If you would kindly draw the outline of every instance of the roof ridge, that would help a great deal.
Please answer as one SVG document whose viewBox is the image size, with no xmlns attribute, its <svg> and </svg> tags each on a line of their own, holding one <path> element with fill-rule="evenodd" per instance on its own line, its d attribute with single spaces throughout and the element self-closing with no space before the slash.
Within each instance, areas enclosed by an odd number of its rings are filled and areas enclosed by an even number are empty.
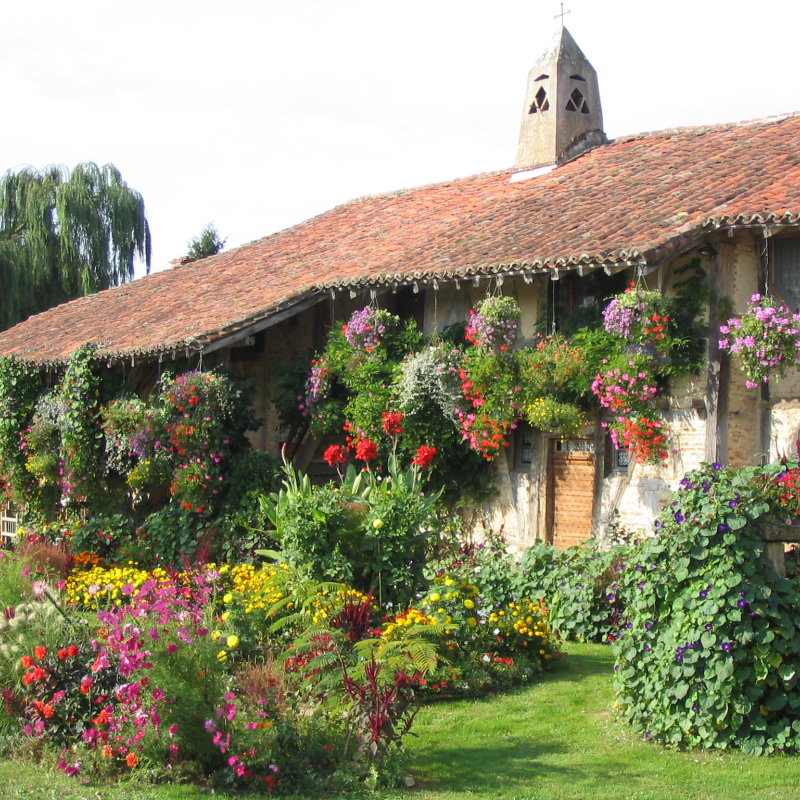
<svg viewBox="0 0 800 800">
<path fill-rule="evenodd" d="M 623 135 L 610 140 L 607 144 L 620 143 L 687 134 L 703 134 L 709 132 L 727 130 L 743 127 L 770 125 L 782 122 L 787 119 L 800 117 L 800 110 L 761 118 L 756 118 L 742 121 L 703 125 L 678 127 Z"/>
</svg>

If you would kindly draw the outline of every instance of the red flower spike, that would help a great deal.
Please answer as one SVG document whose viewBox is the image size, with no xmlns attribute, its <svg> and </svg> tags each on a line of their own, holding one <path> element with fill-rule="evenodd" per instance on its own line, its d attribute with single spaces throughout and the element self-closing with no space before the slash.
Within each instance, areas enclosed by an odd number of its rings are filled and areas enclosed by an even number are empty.
<svg viewBox="0 0 800 800">
<path fill-rule="evenodd" d="M 377 458 L 377 444 L 365 438 L 358 443 L 358 445 L 356 449 L 355 458 L 359 460 L 368 461 L 373 460 Z"/>
<path fill-rule="evenodd" d="M 416 455 L 412 460 L 412 465 L 416 465 L 423 469 L 427 469 L 430 465 L 437 451 L 437 447 L 432 447 L 425 445 L 421 445 L 417 450 Z"/>
<path fill-rule="evenodd" d="M 346 463 L 346 457 L 344 449 L 339 445 L 332 445 L 327 448 L 323 456 L 324 459 L 327 464 L 332 467 Z"/>
<path fill-rule="evenodd" d="M 383 422 L 383 429 L 386 434 L 390 436 L 399 435 L 403 433 L 403 429 L 402 425 L 403 413 L 395 412 L 390 413 L 386 412 L 382 412 Z"/>
</svg>

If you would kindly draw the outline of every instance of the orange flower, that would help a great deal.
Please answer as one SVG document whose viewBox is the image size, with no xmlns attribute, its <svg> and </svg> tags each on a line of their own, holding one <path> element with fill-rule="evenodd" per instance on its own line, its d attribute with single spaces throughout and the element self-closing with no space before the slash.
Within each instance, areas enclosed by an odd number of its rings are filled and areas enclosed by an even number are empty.
<svg viewBox="0 0 800 800">
<path fill-rule="evenodd" d="M 34 652 L 35 658 L 40 659 L 44 658 L 46 655 L 46 648 L 43 646 L 36 646 Z"/>
<path fill-rule="evenodd" d="M 138 759 L 135 753 L 130 752 L 126 755 L 125 762 L 128 767 L 132 768 L 136 766 L 138 762 Z"/>
</svg>

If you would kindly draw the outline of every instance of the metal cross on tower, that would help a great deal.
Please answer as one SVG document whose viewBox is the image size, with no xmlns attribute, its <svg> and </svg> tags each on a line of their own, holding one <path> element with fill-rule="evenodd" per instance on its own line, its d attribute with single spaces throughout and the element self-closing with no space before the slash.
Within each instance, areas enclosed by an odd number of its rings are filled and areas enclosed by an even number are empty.
<svg viewBox="0 0 800 800">
<path fill-rule="evenodd" d="M 561 17 L 561 22 L 563 28 L 564 22 L 564 16 L 567 14 L 571 13 L 571 10 L 564 12 L 563 8 L 564 4 L 565 3 L 561 2 L 560 5 L 561 10 L 560 13 L 555 15 L 554 19 Z"/>
</svg>

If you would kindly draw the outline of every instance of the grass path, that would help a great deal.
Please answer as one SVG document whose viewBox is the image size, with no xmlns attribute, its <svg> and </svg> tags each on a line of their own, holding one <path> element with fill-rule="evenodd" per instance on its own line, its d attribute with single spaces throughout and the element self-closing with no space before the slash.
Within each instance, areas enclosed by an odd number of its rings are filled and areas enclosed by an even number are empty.
<svg viewBox="0 0 800 800">
<path fill-rule="evenodd" d="M 610 649 L 599 645 L 571 645 L 567 651 L 569 655 L 543 681 L 512 695 L 478 702 L 443 705 L 423 710 L 414 729 L 421 735 L 409 745 L 418 787 L 404 796 L 424 800 L 449 800 L 472 797 L 484 800 L 711 800 L 755 800 L 800 798 L 800 758 L 778 757 L 755 759 L 737 754 L 670 752 L 634 737 L 631 731 L 614 719 L 611 674 L 613 667 Z"/>
<path fill-rule="evenodd" d="M 409 791 L 375 793 L 378 800 L 620 800 L 800 800 L 800 757 L 749 758 L 738 754 L 685 753 L 669 751 L 637 739 L 613 718 L 611 683 L 612 660 L 608 647 L 574 644 L 568 648 L 568 657 L 540 682 L 513 694 L 474 702 L 440 703 L 422 710 L 414 727 L 419 736 L 408 741 L 417 785 Z M 193 787 L 136 785 L 105 787 L 83 786 L 61 775 L 10 762 L 0 763 L 0 799 L 7 800 L 193 800 L 211 795 Z M 223 800 L 231 796 L 218 792 L 214 796 Z"/>
</svg>

